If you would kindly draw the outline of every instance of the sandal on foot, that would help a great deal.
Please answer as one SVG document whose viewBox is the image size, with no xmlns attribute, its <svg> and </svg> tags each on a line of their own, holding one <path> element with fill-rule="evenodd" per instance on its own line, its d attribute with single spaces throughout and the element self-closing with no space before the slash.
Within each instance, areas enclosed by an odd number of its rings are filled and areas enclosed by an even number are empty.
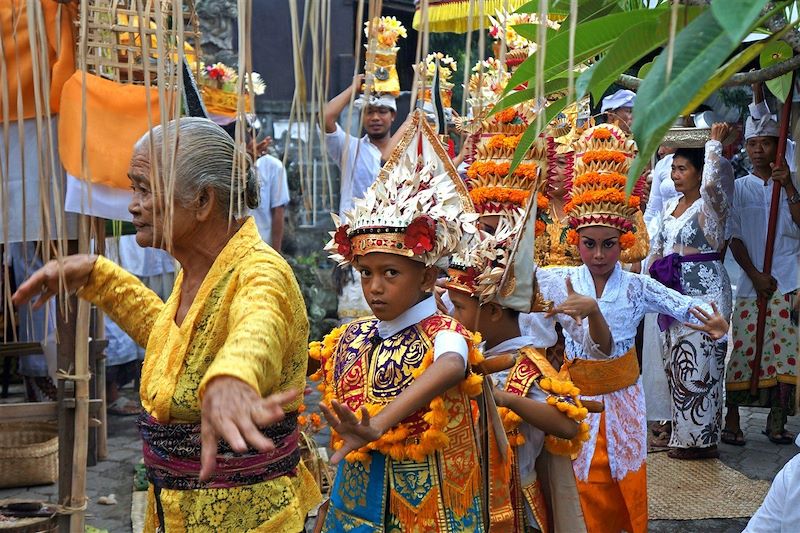
<svg viewBox="0 0 800 533">
<path fill-rule="evenodd" d="M 666 432 L 661 432 L 660 434 L 656 435 L 650 437 L 649 442 L 649 446 L 656 448 L 665 448 L 669 446 L 669 442 L 671 437 L 670 433 Z"/>
<path fill-rule="evenodd" d="M 119 416 L 133 416 L 141 414 L 141 405 L 137 402 L 132 401 L 125 397 L 121 396 L 116 400 L 107 406 L 107 412 L 112 415 Z"/>
<path fill-rule="evenodd" d="M 746 443 L 742 430 L 737 430 L 723 429 L 721 435 L 721 441 L 724 443 L 735 446 L 744 446 Z"/>
<path fill-rule="evenodd" d="M 682 460 L 691 460 L 714 459 L 719 457 L 719 452 L 716 446 L 710 446 L 712 447 L 700 448 L 672 448 L 667 453 L 669 458 Z"/>
<path fill-rule="evenodd" d="M 766 435 L 767 437 L 773 444 L 784 445 L 792 444 L 796 438 L 784 430 L 782 433 L 775 435 L 766 430 L 762 430 L 762 434 Z"/>
</svg>

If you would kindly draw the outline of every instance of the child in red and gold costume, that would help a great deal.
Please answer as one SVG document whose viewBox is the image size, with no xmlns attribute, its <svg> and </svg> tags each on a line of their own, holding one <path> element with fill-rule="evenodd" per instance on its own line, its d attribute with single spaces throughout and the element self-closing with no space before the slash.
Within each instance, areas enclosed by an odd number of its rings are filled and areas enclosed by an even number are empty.
<svg viewBox="0 0 800 533">
<path fill-rule="evenodd" d="M 330 424 L 335 452 L 331 462 L 339 464 L 323 531 L 389 531 L 432 532 L 484 531 L 480 465 L 470 396 L 481 392 L 481 378 L 470 371 L 482 358 L 476 349 L 477 341 L 459 322 L 438 312 L 431 291 L 442 265 L 468 235 L 476 232 L 471 204 L 463 185 L 421 111 L 416 111 L 409 129 L 376 181 L 342 221 L 335 217 L 337 229 L 327 247 L 338 261 L 349 263 L 360 271 L 364 295 L 375 315 L 345 325 L 311 346 L 311 356 L 320 359 L 323 396 L 322 409 Z"/>
</svg>

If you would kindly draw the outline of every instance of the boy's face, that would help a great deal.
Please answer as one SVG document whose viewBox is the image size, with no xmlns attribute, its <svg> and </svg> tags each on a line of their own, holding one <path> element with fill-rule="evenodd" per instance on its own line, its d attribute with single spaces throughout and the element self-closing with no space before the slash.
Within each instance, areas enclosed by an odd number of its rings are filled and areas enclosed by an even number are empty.
<svg viewBox="0 0 800 533">
<path fill-rule="evenodd" d="M 469 295 L 462 291 L 449 289 L 448 292 L 454 307 L 453 316 L 456 320 L 467 328 L 472 330 L 479 326 L 475 322 L 478 318 L 479 304 L 478 299 Z"/>
<path fill-rule="evenodd" d="M 427 268 L 423 263 L 398 255 L 379 252 L 372 252 L 354 259 L 353 265 L 360 273 L 363 294 L 374 315 L 380 320 L 385 321 L 393 320 L 418 303 L 425 297 L 426 290 L 432 288 L 436 278 L 436 268 Z"/>
</svg>

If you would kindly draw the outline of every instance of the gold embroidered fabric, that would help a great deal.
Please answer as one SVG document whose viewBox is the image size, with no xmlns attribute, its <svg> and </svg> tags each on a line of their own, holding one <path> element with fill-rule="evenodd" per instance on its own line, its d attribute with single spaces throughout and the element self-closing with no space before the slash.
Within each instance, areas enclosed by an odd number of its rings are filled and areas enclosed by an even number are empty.
<svg viewBox="0 0 800 533">
<path fill-rule="evenodd" d="M 79 295 L 96 304 L 140 344 L 146 347 L 140 392 L 143 408 L 162 423 L 199 423 L 202 392 L 209 380 L 219 376 L 232 376 L 247 382 L 263 396 L 291 388 L 303 391 L 305 384 L 308 326 L 303 299 L 289 265 L 261 239 L 252 218 L 248 218 L 218 256 L 202 283 L 182 325 L 176 325 L 174 319 L 180 299 L 183 272 L 177 275 L 173 291 L 166 304 L 137 279 L 109 260 L 98 258 L 89 281 Z M 301 462 L 296 477 L 285 476 L 247 487 L 182 491 L 161 490 L 169 531 L 302 531 L 306 512 L 322 498 L 313 479 Z M 150 509 L 147 532 L 156 524 Z M 285 408 L 297 410 L 301 399 Z"/>
</svg>

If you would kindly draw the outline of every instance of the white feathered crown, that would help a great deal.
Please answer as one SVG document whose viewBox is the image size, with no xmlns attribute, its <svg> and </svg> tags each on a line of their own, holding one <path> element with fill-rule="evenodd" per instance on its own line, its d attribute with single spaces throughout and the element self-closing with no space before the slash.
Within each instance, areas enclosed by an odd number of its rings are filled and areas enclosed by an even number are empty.
<svg viewBox="0 0 800 533">
<path fill-rule="evenodd" d="M 474 222 L 477 218 L 465 186 L 433 131 L 427 123 L 421 110 L 416 110 L 407 131 L 363 199 L 355 200 L 353 209 L 345 213 L 343 221 L 335 213 L 333 217 L 337 228 L 325 248 L 336 262 L 347 263 L 357 256 L 373 252 L 389 253 L 411 258 L 431 266 L 460 248 L 469 236 L 477 232 Z"/>
</svg>

